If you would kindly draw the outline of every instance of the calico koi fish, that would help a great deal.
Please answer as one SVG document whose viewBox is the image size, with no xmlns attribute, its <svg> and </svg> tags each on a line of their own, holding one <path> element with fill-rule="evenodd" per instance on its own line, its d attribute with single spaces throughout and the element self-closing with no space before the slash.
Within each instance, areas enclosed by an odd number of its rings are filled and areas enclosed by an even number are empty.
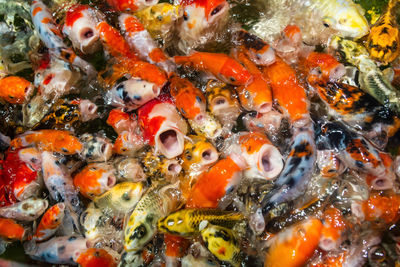
<svg viewBox="0 0 400 267">
<path fill-rule="evenodd" d="M 62 130 L 39 130 L 37 131 L 29 131 L 12 140 L 10 145 L 14 149 L 35 145 L 41 150 L 57 152 L 63 154 L 70 155 L 78 153 L 82 150 L 82 145 L 78 138 L 70 134 L 70 132 Z"/>
<path fill-rule="evenodd" d="M 0 79 L 0 97 L 6 101 L 12 104 L 21 104 L 25 102 L 33 91 L 33 87 L 30 82 L 21 77 L 15 76 L 8 76 Z"/>
<path fill-rule="evenodd" d="M 32 238 L 34 240 L 37 242 L 41 242 L 46 240 L 53 236 L 62 222 L 65 214 L 64 212 L 65 208 L 65 204 L 63 203 L 57 203 L 46 211 L 40 221 Z"/>
<path fill-rule="evenodd" d="M 220 160 L 205 173 L 200 176 L 190 192 L 186 207 L 191 208 L 216 208 L 219 202 L 226 194 L 230 193 L 239 182 L 242 176 L 242 172 L 246 167 L 246 162 L 239 155 L 233 154 L 228 157 Z M 208 186 L 212 183 L 213 187 Z"/>
<path fill-rule="evenodd" d="M 94 197 L 102 194 L 111 189 L 115 184 L 117 179 L 114 174 L 114 170 L 109 168 L 107 165 L 100 163 L 94 163 L 87 165 L 84 169 L 74 176 L 73 181 L 75 186 L 81 194 L 90 199 Z"/>
<path fill-rule="evenodd" d="M 235 225 L 244 220 L 244 216 L 242 214 L 228 211 L 224 211 L 213 209 L 200 209 L 186 208 L 172 213 L 158 221 L 158 228 L 161 232 L 166 233 L 177 235 L 185 237 L 192 237 L 197 235 L 201 233 L 203 229 L 207 224 L 216 225 L 224 227 L 233 228 Z"/>
<path fill-rule="evenodd" d="M 310 129 L 300 129 L 294 134 L 292 143 L 290 147 L 290 152 L 281 173 L 275 182 L 274 187 L 262 200 L 263 214 L 265 214 L 274 207 L 288 201 L 292 201 L 303 194 L 305 188 L 312 175 L 312 173 L 316 159 L 316 147 L 314 139 L 314 132 L 312 128 Z"/>
<path fill-rule="evenodd" d="M 138 115 L 139 123 L 143 132 L 144 139 L 148 141 L 150 145 L 155 145 L 155 152 L 159 152 L 169 159 L 173 158 L 182 154 L 184 147 L 184 137 L 188 130 L 186 123 L 180 116 L 176 110 L 175 106 L 168 101 L 162 102 L 156 99 L 147 103 L 138 110 Z"/>
<path fill-rule="evenodd" d="M 43 199 L 36 198 L 30 198 L 16 203 L 5 207 L 0 207 L 0 216 L 6 218 L 14 219 L 20 221 L 33 221 L 40 217 L 44 213 L 48 206 L 48 201 Z"/>
<path fill-rule="evenodd" d="M 264 265 L 265 267 L 284 266 L 303 266 L 312 255 L 317 247 L 321 236 L 323 225 L 319 219 L 311 218 L 294 225 L 282 231 L 271 240 L 271 245 L 266 255 Z"/>
<path fill-rule="evenodd" d="M 396 7 L 399 2 L 398 0 L 390 0 L 386 11 L 371 28 L 367 41 L 366 46 L 367 49 L 372 58 L 380 61 L 386 65 L 390 63 L 396 59 L 400 54 L 400 38 L 399 27 L 396 20 Z"/>
<path fill-rule="evenodd" d="M 146 61 L 157 66 L 168 74 L 172 74 L 175 70 L 175 65 L 172 60 L 170 60 L 158 46 L 143 25 L 135 16 L 126 14 L 121 14 L 119 17 L 119 22 L 121 29 L 124 33 L 125 38 L 132 49 L 134 49 L 137 53 L 141 59 Z"/>
<path fill-rule="evenodd" d="M 174 100 L 177 109 L 181 112 L 182 116 L 188 119 L 189 123 L 194 131 L 195 131 L 199 134 L 204 134 L 206 138 L 213 139 L 217 138 L 221 133 L 221 126 L 217 120 L 210 114 L 206 110 L 206 100 L 202 91 L 194 86 L 189 80 L 175 76 L 170 77 L 170 93 Z"/>
<path fill-rule="evenodd" d="M 245 85 L 252 80 L 252 75 L 238 62 L 232 58 L 227 55 L 219 53 L 195 52 L 188 56 L 175 56 L 174 59 L 176 64 L 181 65 L 186 65 L 191 67 L 199 71 L 204 71 L 212 75 L 222 81 L 229 84 L 238 85 Z"/>
</svg>

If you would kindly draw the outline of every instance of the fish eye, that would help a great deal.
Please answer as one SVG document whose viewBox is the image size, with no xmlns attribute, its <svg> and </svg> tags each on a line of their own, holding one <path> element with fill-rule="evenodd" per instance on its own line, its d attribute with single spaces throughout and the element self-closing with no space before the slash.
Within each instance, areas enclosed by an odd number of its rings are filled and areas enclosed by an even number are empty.
<svg viewBox="0 0 400 267">
<path fill-rule="evenodd" d="M 69 150 L 65 148 L 62 148 L 61 150 L 66 153 L 70 151 Z"/>
<path fill-rule="evenodd" d="M 122 199 L 128 201 L 132 198 L 131 197 L 129 193 L 130 192 L 126 192 L 122 195 Z"/>
<path fill-rule="evenodd" d="M 170 219 L 167 221 L 167 225 L 169 226 L 173 226 L 175 223 L 176 222 L 172 219 Z"/>
<path fill-rule="evenodd" d="M 183 15 L 183 18 L 186 22 L 189 18 L 187 12 L 185 11 Z"/>
<path fill-rule="evenodd" d="M 223 6 L 224 5 L 220 5 L 218 6 L 212 10 L 211 15 L 212 16 L 216 14 L 220 11 L 222 10 Z"/>
<path fill-rule="evenodd" d="M 328 28 L 331 26 L 327 23 L 325 22 L 324 22 L 323 25 Z"/>
<path fill-rule="evenodd" d="M 134 232 L 134 236 L 139 239 L 143 238 L 146 235 L 147 231 L 144 225 L 139 225 L 141 226 L 138 226 Z"/>
<path fill-rule="evenodd" d="M 231 77 L 229 78 L 231 82 L 235 82 L 237 80 L 233 77 Z"/>
<path fill-rule="evenodd" d="M 102 144 L 101 149 L 100 148 L 101 153 L 104 153 L 106 148 L 106 144 Z"/>
</svg>

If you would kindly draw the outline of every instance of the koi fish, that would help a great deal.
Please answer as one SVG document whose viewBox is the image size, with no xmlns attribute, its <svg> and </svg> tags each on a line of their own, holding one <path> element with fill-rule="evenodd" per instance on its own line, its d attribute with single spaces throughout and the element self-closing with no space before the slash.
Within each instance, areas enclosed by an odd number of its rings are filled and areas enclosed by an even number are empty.
<svg viewBox="0 0 400 267">
<path fill-rule="evenodd" d="M 26 234 L 27 233 L 25 228 L 12 219 L 4 218 L 0 218 L 0 237 L 1 237 L 7 240 L 17 240 L 21 241 L 25 238 Z"/>
<path fill-rule="evenodd" d="M 243 171 L 245 176 L 251 178 L 263 178 L 269 180 L 273 179 L 283 170 L 283 159 L 281 154 L 277 148 L 271 144 L 268 138 L 264 134 L 257 132 L 243 132 L 245 133 L 230 137 L 227 143 L 231 144 L 224 148 L 224 153 L 228 154 L 235 153 L 240 154 L 245 160 L 247 164 L 247 168 Z"/>
<path fill-rule="evenodd" d="M 297 63 L 299 57 L 300 51 L 305 53 L 308 48 L 304 47 L 303 42 L 301 29 L 297 25 L 289 24 L 283 30 L 280 37 L 273 44 L 277 55 L 289 63 Z"/>
<path fill-rule="evenodd" d="M 109 168 L 105 164 L 97 163 L 91 163 L 78 173 L 74 176 L 73 181 L 74 184 L 81 194 L 87 198 L 91 199 L 104 193 L 109 190 L 114 186 L 116 182 L 116 178 L 114 174 L 114 170 Z"/>
<path fill-rule="evenodd" d="M 20 221 L 33 221 L 40 217 L 44 213 L 48 206 L 48 201 L 43 199 L 35 198 L 30 198 L 20 202 L 4 207 L 0 207 L 0 216 L 7 218 L 14 219 Z"/>
<path fill-rule="evenodd" d="M 75 262 L 79 264 L 80 266 L 85 267 L 93 267 L 97 266 L 108 267 L 116 267 L 117 263 L 114 257 L 110 254 L 109 254 L 107 250 L 102 248 L 88 248 L 88 249 L 80 253 Z"/>
<path fill-rule="evenodd" d="M 113 152 L 113 145 L 109 139 L 105 137 L 93 134 L 86 133 L 81 135 L 79 139 L 83 146 L 83 148 L 80 154 L 87 162 L 104 162 L 108 161 L 111 157 Z"/>
<path fill-rule="evenodd" d="M 141 166 L 136 158 L 129 157 L 127 158 L 123 158 L 115 161 L 113 164 L 115 168 L 117 175 L 117 179 L 120 181 L 126 181 L 137 182 L 144 181 L 146 178 L 145 174 L 144 174 L 142 166 Z"/>
<path fill-rule="evenodd" d="M 175 70 L 175 65 L 172 60 L 170 60 L 158 46 L 152 38 L 141 22 L 135 16 L 126 14 L 121 14 L 118 19 L 121 29 L 124 33 L 125 38 L 132 49 L 136 51 L 141 59 L 146 61 L 157 66 L 168 74 L 172 74 Z"/>
<path fill-rule="evenodd" d="M 120 133 L 115 141 L 113 148 L 113 151 L 117 154 L 131 156 L 135 156 L 137 153 L 137 151 L 144 147 L 145 143 L 142 136 L 139 135 L 131 131 L 122 131 L 124 132 Z"/>
<path fill-rule="evenodd" d="M 75 54 L 73 50 L 69 48 L 64 44 L 63 39 L 58 27 L 55 23 L 51 14 L 51 13 L 45 4 L 40 0 L 34 0 L 31 5 L 31 14 L 33 23 L 35 27 L 39 33 L 40 38 L 46 46 L 50 51 L 54 55 L 73 65 L 78 67 L 90 77 L 94 76 L 96 72 L 93 66 Z"/>
<path fill-rule="evenodd" d="M 346 71 L 344 65 L 338 62 L 334 57 L 330 55 L 325 53 L 311 52 L 306 59 L 306 63 L 307 67 L 311 70 L 310 72 L 314 75 L 316 75 L 315 72 L 319 72 L 318 78 L 326 82 L 330 81 L 332 82 L 338 79 L 344 75 Z M 314 69 L 319 68 L 318 71 Z"/>
<path fill-rule="evenodd" d="M 317 158 L 316 162 L 322 176 L 328 178 L 330 178 L 337 177 L 343 173 L 346 169 L 344 165 L 335 154 L 335 153 L 330 150 L 317 150 Z"/>
<path fill-rule="evenodd" d="M 311 177 L 316 159 L 316 148 L 313 129 L 306 129 L 299 129 L 294 135 L 289 154 L 284 167 L 281 173 L 275 182 L 274 187 L 264 198 L 262 201 L 263 213 L 264 214 L 274 207 L 288 201 L 292 201 L 301 195 L 302 195 L 307 184 Z"/>
<path fill-rule="evenodd" d="M 186 251 L 189 245 L 189 241 L 181 237 L 173 235 L 165 234 L 164 233 L 165 254 L 166 267 L 167 266 L 173 266 L 173 264 L 177 264 L 179 261 L 178 259 L 184 257 L 182 256 L 186 255 Z"/>
<path fill-rule="evenodd" d="M 239 116 L 241 107 L 239 103 L 238 98 L 234 90 L 224 83 L 219 82 L 217 81 L 211 80 L 207 83 L 206 90 L 207 102 L 207 106 L 210 111 L 220 122 L 224 124 L 223 127 L 230 129 L 235 125 L 236 121 Z"/>
<path fill-rule="evenodd" d="M 214 225 L 208 225 L 205 229 L 201 231 L 201 236 L 206 246 L 210 252 L 220 260 L 229 263 L 233 266 L 240 266 L 242 261 L 240 253 L 240 247 L 239 243 L 232 230 L 220 226 Z"/>
<path fill-rule="evenodd" d="M 152 0 L 148 1 L 142 0 L 107 0 L 107 3 L 118 11 L 132 11 L 130 12 L 138 11 L 149 6 L 152 6 L 157 4 L 159 0 Z"/>
<path fill-rule="evenodd" d="M 111 90 L 107 92 L 106 97 L 106 102 L 115 107 L 124 108 L 124 110 L 129 111 L 135 110 L 142 106 L 146 103 L 155 98 L 159 95 L 161 88 L 157 85 L 148 81 L 137 78 L 131 78 L 115 85 Z"/>
<path fill-rule="evenodd" d="M 177 112 L 175 106 L 168 102 L 162 102 L 156 99 L 147 103 L 138 110 L 138 118 L 143 134 L 144 139 L 148 141 L 150 145 L 154 146 L 156 152 L 159 152 L 169 159 L 173 158 L 182 154 L 184 147 L 184 137 L 188 130 L 186 123 Z"/>
<path fill-rule="evenodd" d="M 63 236 L 59 237 L 55 237 L 50 240 L 37 244 L 29 244 L 25 247 L 25 251 L 32 259 L 49 263 L 54 264 L 76 264 L 73 259 L 78 257 L 82 251 L 87 250 L 87 243 L 85 238 L 73 236 Z"/>
<path fill-rule="evenodd" d="M 234 34 L 235 40 L 238 44 L 243 46 L 245 52 L 248 57 L 253 63 L 257 65 L 266 66 L 270 65 L 274 63 L 276 58 L 274 49 L 268 44 L 259 37 L 244 30 L 240 30 Z"/>
<path fill-rule="evenodd" d="M 371 28 L 367 41 L 366 46 L 367 49 L 372 58 L 380 61 L 386 65 L 392 62 L 399 56 L 400 52 L 400 40 L 399 27 L 396 20 L 396 5 L 400 2 L 397 0 L 390 0 L 386 11 L 377 21 Z"/>
<path fill-rule="evenodd" d="M 174 59 L 176 64 L 181 65 L 186 65 L 191 67 L 199 71 L 203 71 L 209 73 L 223 82 L 235 85 L 245 85 L 252 80 L 252 75 L 238 62 L 232 58 L 227 55 L 219 53 L 195 52 L 188 56 L 175 56 Z"/>
<path fill-rule="evenodd" d="M 65 214 L 64 212 L 65 208 L 65 204 L 63 203 L 57 203 L 46 211 L 40 221 L 32 238 L 34 240 L 37 242 L 41 242 L 46 240 L 53 236 L 62 222 Z"/>
<path fill-rule="evenodd" d="M 112 237 L 112 235 L 116 234 L 115 228 L 111 225 L 112 219 L 108 216 L 103 213 L 101 209 L 95 207 L 94 203 L 90 202 L 88 206 L 84 212 L 80 216 L 79 222 L 82 226 L 84 235 L 87 240 L 91 243 L 97 243 L 95 242 L 102 239 L 107 240 L 107 236 L 110 236 L 110 240 Z"/>
<path fill-rule="evenodd" d="M 129 252 L 141 250 L 155 235 L 157 228 L 157 222 L 160 218 L 164 217 L 177 209 L 181 203 L 180 192 L 172 185 L 168 185 L 166 186 L 161 186 L 150 188 L 140 200 L 133 211 L 130 215 L 129 218 L 125 224 L 124 235 L 124 249 Z"/>
<path fill-rule="evenodd" d="M 266 113 L 272 110 L 272 96 L 271 89 L 267 81 L 263 77 L 262 73 L 252 61 L 241 50 L 237 51 L 234 50 L 233 53 L 234 57 L 245 66 L 245 67 L 253 77 L 253 80 L 245 85 L 240 86 L 236 88 L 241 103 L 243 107 L 247 110 L 255 110 L 260 113 Z"/>
<path fill-rule="evenodd" d="M 114 109 L 112 110 L 111 110 L 108 116 L 106 123 L 112 127 L 116 133 L 120 134 L 125 131 L 133 131 L 136 127 L 136 122 L 131 116 L 131 115 L 125 112 L 120 109 Z"/>
<path fill-rule="evenodd" d="M 105 214 L 116 214 L 116 215 L 129 213 L 135 206 L 141 198 L 144 191 L 143 184 L 141 183 L 126 182 L 122 182 L 114 186 L 110 189 L 101 195 L 93 197 L 93 201 L 96 207 L 100 208 Z"/>
<path fill-rule="evenodd" d="M 177 235 L 185 237 L 192 237 L 197 235 L 201 233 L 203 229 L 207 224 L 216 225 L 224 227 L 233 228 L 237 223 L 241 222 L 245 219 L 242 214 L 229 211 L 224 211 L 213 209 L 195 209 L 191 208 L 189 209 L 183 209 L 170 214 L 164 218 L 160 219 L 158 222 L 158 228 L 160 232 L 167 233 Z"/>
<path fill-rule="evenodd" d="M 146 177 L 151 177 L 155 179 L 166 179 L 170 181 L 177 177 L 180 173 L 182 169 L 180 162 L 176 159 L 172 158 L 173 159 L 168 159 L 164 156 L 155 154 L 153 150 L 149 150 L 148 152 L 144 153 L 144 156 L 141 161 L 144 166 L 143 170 Z"/>
<path fill-rule="evenodd" d="M 21 104 L 25 102 L 29 97 L 33 91 L 33 87 L 30 82 L 21 77 L 15 76 L 9 76 L 0 79 L 0 97 L 6 101 L 12 104 Z"/>
<path fill-rule="evenodd" d="M 62 31 L 71 41 L 74 48 L 79 49 L 83 53 L 87 54 L 91 54 L 99 50 L 101 47 L 99 32 L 97 31 L 96 26 L 100 17 L 99 12 L 87 5 L 76 4 L 70 7 L 67 11 L 65 15 L 65 23 L 63 26 Z"/>
<path fill-rule="evenodd" d="M 220 199 L 232 191 L 239 182 L 242 176 L 242 172 L 246 167 L 246 162 L 239 155 L 233 154 L 228 157 L 220 160 L 205 173 L 202 174 L 194 185 L 190 192 L 186 207 L 191 208 L 216 208 Z M 208 186 L 213 183 L 213 187 Z"/>
<path fill-rule="evenodd" d="M 341 236 L 345 229 L 346 229 L 347 225 L 343 217 L 342 212 L 337 209 L 333 207 L 331 207 L 324 211 L 322 226 L 321 236 L 320 240 L 319 247 L 326 251 L 334 250 L 338 248 L 341 242 Z"/>
<path fill-rule="evenodd" d="M 196 88 L 189 80 L 175 76 L 170 77 L 170 93 L 174 100 L 176 107 L 186 119 L 188 119 L 189 123 L 194 131 L 199 134 L 204 134 L 206 138 L 214 139 L 218 137 L 221 133 L 221 126 L 217 120 L 210 114 L 206 112 L 206 100 L 203 94 L 200 89 Z"/>
<path fill-rule="evenodd" d="M 306 262 L 313 254 L 318 245 L 320 239 L 323 225 L 319 219 L 310 218 L 296 224 L 282 231 L 271 239 L 271 244 L 265 258 L 264 266 L 303 266 Z"/>
<path fill-rule="evenodd" d="M 292 122 L 293 124 L 301 126 L 307 124 L 310 119 L 309 117 L 307 97 L 304 87 L 299 82 L 296 76 L 295 70 L 282 60 L 277 57 L 275 63 L 263 69 L 264 77 L 268 79 L 271 85 L 273 98 L 274 98 L 286 113 Z"/>
<path fill-rule="evenodd" d="M 73 154 L 78 153 L 82 150 L 82 145 L 80 141 L 74 136 L 69 133 L 71 132 L 60 130 L 39 130 L 37 131 L 29 131 L 12 140 L 10 145 L 13 149 L 35 145 L 41 150 L 57 152 L 62 154 L 69 155 Z"/>
</svg>

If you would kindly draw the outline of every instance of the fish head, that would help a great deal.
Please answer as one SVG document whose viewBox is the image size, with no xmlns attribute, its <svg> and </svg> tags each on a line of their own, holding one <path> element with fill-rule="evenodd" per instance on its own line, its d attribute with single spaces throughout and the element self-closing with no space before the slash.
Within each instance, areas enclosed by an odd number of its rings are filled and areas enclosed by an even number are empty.
<svg viewBox="0 0 400 267">
<path fill-rule="evenodd" d="M 110 202 L 115 203 L 121 207 L 118 208 L 123 208 L 132 209 L 139 200 L 142 195 L 144 189 L 143 188 L 143 184 L 139 182 L 136 183 L 132 182 L 122 182 L 124 183 L 120 183 L 115 186 L 109 191 L 111 195 L 111 199 Z M 129 210 L 125 211 L 128 212 Z"/>
<path fill-rule="evenodd" d="M 157 224 L 158 229 L 160 232 L 173 234 L 180 235 L 187 232 L 187 225 L 185 222 L 185 213 L 183 212 L 176 212 L 174 213 L 169 215 L 159 220 Z"/>
<path fill-rule="evenodd" d="M 201 233 L 202 238 L 210 252 L 214 255 L 219 259 L 223 261 L 235 261 L 235 258 L 238 258 L 240 250 L 238 242 L 234 236 L 231 230 L 226 228 L 214 225 L 210 225 L 204 229 Z"/>
<path fill-rule="evenodd" d="M 394 27 L 390 24 L 379 24 L 371 28 L 371 32 L 368 36 L 368 38 L 366 46 L 370 53 L 371 57 L 380 61 L 385 64 L 387 64 L 395 60 L 398 56 L 400 52 L 400 36 L 398 27 Z"/>
<path fill-rule="evenodd" d="M 359 10 L 355 8 L 343 8 L 333 16 L 326 16 L 322 18 L 322 22 L 325 27 L 333 28 L 333 29 L 337 30 L 342 37 L 345 37 L 357 39 L 360 38 L 369 33 L 369 25 L 365 17 L 361 14 Z"/>
<path fill-rule="evenodd" d="M 125 242 L 124 247 L 125 251 L 136 251 L 140 250 L 153 238 L 154 232 L 153 228 L 154 228 L 156 223 L 157 223 L 155 214 L 151 213 L 142 214 L 134 217 L 134 212 L 130 217 L 125 230 Z"/>
<path fill-rule="evenodd" d="M 207 140 L 204 136 L 194 135 L 187 136 L 192 140 L 186 140 L 184 147 L 184 151 L 182 155 L 183 162 L 182 165 L 185 170 L 188 170 L 194 166 L 198 167 L 199 171 L 211 165 L 217 161 L 219 156 L 217 151 L 213 144 Z"/>
<path fill-rule="evenodd" d="M 83 145 L 83 149 L 81 155 L 86 161 L 91 162 L 104 162 L 110 159 L 112 155 L 113 151 L 113 145 L 109 139 L 105 137 L 97 136 L 90 134 L 83 134 L 80 139 Z"/>
<path fill-rule="evenodd" d="M 109 254 L 107 250 L 102 248 L 88 248 L 88 249 L 80 253 L 74 260 L 76 262 L 80 265 L 83 266 L 115 266 L 116 262 L 113 256 Z"/>
<path fill-rule="evenodd" d="M 308 56 L 306 60 L 306 64 L 310 70 L 310 75 L 315 75 L 317 79 L 322 79 L 325 81 L 332 80 L 336 80 L 343 76 L 346 72 L 344 65 L 338 62 L 334 57 L 330 55 L 325 53 L 311 52 Z"/>
</svg>

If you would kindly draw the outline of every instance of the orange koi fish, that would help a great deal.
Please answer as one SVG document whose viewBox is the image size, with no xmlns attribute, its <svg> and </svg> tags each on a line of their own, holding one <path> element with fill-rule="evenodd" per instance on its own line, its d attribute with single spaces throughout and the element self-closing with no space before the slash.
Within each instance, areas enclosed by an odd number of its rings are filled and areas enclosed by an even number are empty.
<svg viewBox="0 0 400 267">
<path fill-rule="evenodd" d="M 235 51 L 234 54 L 235 58 L 245 66 L 245 67 L 253 77 L 253 80 L 245 85 L 240 86 L 236 89 L 238 93 L 240 101 L 243 107 L 248 110 L 255 110 L 260 113 L 266 113 L 272 110 L 272 96 L 271 89 L 267 81 L 262 77 L 262 73 L 252 61 L 245 55 L 243 51 Z"/>
<path fill-rule="evenodd" d="M 55 234 L 55 233 L 62 222 L 64 217 L 65 204 L 63 203 L 57 203 L 57 204 L 51 207 L 46 211 L 41 219 L 39 224 L 32 238 L 34 240 L 37 242 L 45 241 Z"/>
<path fill-rule="evenodd" d="M 274 46 L 277 55 L 282 58 L 287 62 L 293 63 L 297 62 L 299 57 L 299 53 L 303 47 L 302 44 L 302 34 L 300 28 L 296 25 L 287 25 L 281 34 L 280 38 L 274 42 Z"/>
<path fill-rule="evenodd" d="M 88 249 L 79 254 L 78 258 L 75 260 L 80 266 L 85 267 L 116 267 L 117 265 L 116 259 L 111 255 L 108 252 L 108 251 L 102 248 L 88 248 Z"/>
<path fill-rule="evenodd" d="M 35 145 L 41 150 L 57 152 L 62 154 L 69 155 L 79 153 L 82 149 L 82 145 L 78 138 L 77 138 L 67 131 L 61 130 L 40 130 L 36 131 L 31 131 L 27 132 L 12 140 L 10 145 L 13 149 Z"/>
<path fill-rule="evenodd" d="M 284 230 L 271 239 L 271 245 L 267 253 L 264 264 L 265 267 L 276 267 L 280 266 L 291 267 L 298 267 L 303 266 L 306 262 L 313 254 L 318 245 L 321 235 L 323 226 L 319 219 L 311 218 L 296 224 Z"/>
<path fill-rule="evenodd" d="M 24 239 L 26 232 L 25 228 L 21 225 L 16 222 L 12 219 L 0 218 L 0 237 L 4 238 L 8 240 L 18 240 L 22 241 Z"/>
<path fill-rule="evenodd" d="M 306 59 L 306 65 L 310 70 L 314 70 L 310 74 L 320 76 L 318 77 L 324 81 L 330 81 L 337 80 L 345 74 L 345 69 L 344 65 L 340 63 L 332 56 L 328 54 L 324 53 L 315 52 L 311 52 Z M 319 68 L 316 70 L 314 69 Z"/>
<path fill-rule="evenodd" d="M 195 132 L 199 134 L 204 134 L 207 138 L 214 139 L 221 134 L 221 126 L 217 120 L 206 111 L 206 100 L 201 90 L 197 88 L 188 80 L 177 76 L 173 76 L 170 80 L 170 93 L 174 100 L 176 107 L 181 113 L 184 117 L 188 119 L 189 123 Z"/>
<path fill-rule="evenodd" d="M 252 77 L 250 73 L 238 62 L 232 58 L 227 55 L 219 53 L 195 52 L 188 56 L 175 56 L 174 59 L 177 64 L 182 65 L 186 65 L 190 66 L 199 71 L 203 71 L 211 74 L 215 77 L 226 83 L 237 85 L 246 85 L 250 81 Z"/>
<path fill-rule="evenodd" d="M 152 6 L 158 3 L 158 0 L 111 0 L 107 0 L 107 3 L 118 11 L 129 11 L 131 12 L 138 11 L 145 8 L 149 6 Z"/>
<path fill-rule="evenodd" d="M 28 98 L 31 93 L 33 89 L 33 88 L 32 84 L 28 81 L 21 77 L 15 76 L 9 76 L 4 78 L 0 79 L 0 98 L 1 98 L 8 102 L 12 104 L 22 104 Z"/>
<path fill-rule="evenodd" d="M 119 22 L 121 29 L 124 33 L 125 38 L 132 49 L 136 51 L 141 59 L 153 64 L 154 64 L 167 73 L 170 74 L 175 71 L 175 67 L 174 63 L 170 60 L 158 46 L 149 33 L 135 16 L 126 14 L 121 14 L 119 17 Z"/>
<path fill-rule="evenodd" d="M 114 174 L 114 170 L 105 164 L 99 163 L 93 163 L 86 166 L 83 170 L 76 174 L 73 181 L 75 186 L 83 196 L 91 199 L 95 196 L 98 196 L 109 190 L 111 188 L 116 184 L 116 178 Z"/>
<path fill-rule="evenodd" d="M 234 186 L 238 184 L 241 178 L 242 170 L 245 170 L 246 164 L 242 158 L 235 154 L 233 154 L 228 157 L 220 160 L 205 173 L 200 176 L 190 192 L 188 200 L 186 204 L 186 208 L 216 208 L 220 199 L 233 190 Z"/>
<path fill-rule="evenodd" d="M 178 263 L 178 258 L 182 258 L 186 254 L 186 250 L 187 250 L 190 244 L 189 240 L 186 239 L 182 237 L 165 233 L 164 235 L 166 266 L 173 266 L 173 265 Z"/>
<path fill-rule="evenodd" d="M 120 109 L 114 109 L 112 110 L 111 110 L 108 116 L 106 123 L 112 127 L 118 134 L 120 134 L 125 131 L 131 131 L 135 129 L 136 127 L 136 120 L 132 119 L 131 115 L 125 112 L 124 112 Z"/>
<path fill-rule="evenodd" d="M 263 69 L 264 74 L 267 79 L 269 79 L 272 90 L 273 97 L 286 112 L 293 124 L 294 123 L 306 124 L 309 119 L 308 105 L 306 93 L 304 87 L 301 86 L 296 76 L 296 71 L 281 59 L 277 57 L 275 63 Z"/>
<path fill-rule="evenodd" d="M 344 172 L 346 168 L 336 155 L 335 155 L 333 151 L 329 150 L 317 150 L 317 165 L 320 171 L 320 173 L 323 177 L 328 178 L 336 177 L 340 175 Z"/>
<path fill-rule="evenodd" d="M 331 207 L 324 211 L 323 220 L 323 225 L 321 233 L 321 239 L 320 237 L 319 247 L 326 251 L 334 250 L 338 248 L 341 242 L 341 236 L 346 227 L 346 223 L 343 217 L 342 212 L 334 207 Z"/>
<path fill-rule="evenodd" d="M 175 106 L 170 101 L 166 100 L 163 102 L 157 99 L 155 99 L 142 106 L 138 111 L 138 118 L 140 126 L 142 130 L 144 139 L 149 142 L 150 145 L 155 146 L 156 153 L 159 152 L 169 159 L 173 158 L 182 154 L 184 147 L 184 137 L 188 130 L 187 124 L 178 113 Z"/>
</svg>

